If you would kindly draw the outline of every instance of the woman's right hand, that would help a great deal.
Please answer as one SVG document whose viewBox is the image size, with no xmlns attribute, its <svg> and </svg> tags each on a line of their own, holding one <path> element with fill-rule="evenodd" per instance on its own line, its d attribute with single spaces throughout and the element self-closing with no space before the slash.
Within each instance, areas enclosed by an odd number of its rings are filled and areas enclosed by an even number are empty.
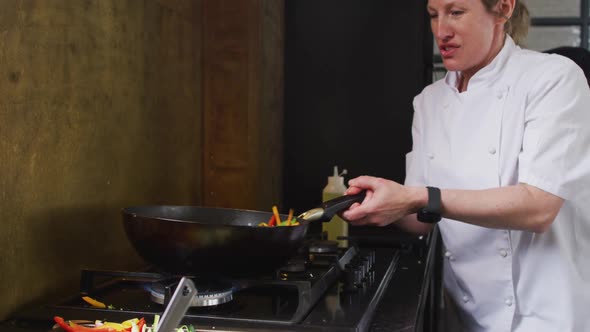
<svg viewBox="0 0 590 332">
<path fill-rule="evenodd" d="M 369 176 L 360 176 L 349 181 L 349 187 L 345 194 L 355 194 L 366 189 L 366 196 L 362 203 L 355 203 L 347 210 L 341 213 L 341 216 L 351 224 L 359 226 L 363 225 L 380 226 L 385 226 L 394 222 L 409 214 L 415 213 L 419 207 L 425 205 L 427 198 L 427 193 L 426 188 L 410 187 L 405 186 L 390 180 Z"/>
</svg>

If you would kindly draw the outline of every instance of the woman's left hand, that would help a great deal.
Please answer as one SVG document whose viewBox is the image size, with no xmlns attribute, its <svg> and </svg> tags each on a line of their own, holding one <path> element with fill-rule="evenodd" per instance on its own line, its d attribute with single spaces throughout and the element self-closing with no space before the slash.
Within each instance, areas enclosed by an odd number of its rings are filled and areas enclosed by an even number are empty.
<svg viewBox="0 0 590 332">
<path fill-rule="evenodd" d="M 361 204 L 355 203 L 347 210 L 340 215 L 351 224 L 360 226 L 361 225 L 385 226 L 398 220 L 411 213 L 415 213 L 420 203 L 417 198 L 422 196 L 426 197 L 426 188 L 421 188 L 407 187 L 393 181 L 375 177 L 367 176 L 361 176 L 349 181 L 349 187 L 345 194 L 355 194 L 366 189 L 366 197 Z M 423 189 L 424 193 L 418 191 Z"/>
</svg>

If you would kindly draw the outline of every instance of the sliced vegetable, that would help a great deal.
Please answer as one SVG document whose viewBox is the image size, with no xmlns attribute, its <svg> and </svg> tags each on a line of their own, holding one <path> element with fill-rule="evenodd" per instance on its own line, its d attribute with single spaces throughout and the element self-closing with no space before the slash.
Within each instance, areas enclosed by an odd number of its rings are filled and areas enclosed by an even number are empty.
<svg viewBox="0 0 590 332">
<path fill-rule="evenodd" d="M 290 210 L 289 208 L 289 212 L 287 220 L 288 225 L 291 225 L 291 220 L 293 216 L 294 212 L 295 211 L 291 208 Z"/>
<path fill-rule="evenodd" d="M 139 321 L 139 319 L 135 318 L 124 321 L 124 322 L 121 323 L 122 326 L 126 328 L 131 328 L 133 323 L 137 324 Z"/>
<path fill-rule="evenodd" d="M 107 328 L 97 327 L 91 328 L 76 324 L 71 321 L 65 322 L 65 321 L 62 317 L 56 316 L 55 315 L 54 320 L 62 329 L 63 329 L 68 332 L 115 332 L 117 331 L 113 328 L 105 327 Z"/>
<path fill-rule="evenodd" d="M 154 317 L 154 321 L 152 327 L 152 332 L 157 332 L 158 330 L 158 326 L 160 317 L 157 313 Z"/>
<path fill-rule="evenodd" d="M 69 325 L 77 332 L 116 332 L 117 330 L 113 328 L 105 327 L 106 328 L 98 327 L 88 327 L 80 325 L 77 324 L 71 321 L 69 321 Z"/>
<path fill-rule="evenodd" d="M 107 306 L 103 303 L 92 298 L 88 296 L 83 296 L 82 299 L 93 307 L 98 308 L 106 308 Z"/>
<path fill-rule="evenodd" d="M 60 327 L 66 331 L 73 331 L 73 329 L 66 323 L 65 322 L 63 318 L 55 315 L 54 320 Z"/>
<path fill-rule="evenodd" d="M 61 316 L 55 316 L 54 320 L 59 327 L 67 332 L 117 332 L 121 331 L 126 332 L 152 332 L 156 331 L 159 324 L 160 316 L 155 314 L 154 319 L 154 323 L 152 327 L 148 327 L 144 318 L 139 319 L 135 318 L 119 323 L 96 320 L 93 327 L 90 327 L 76 324 L 74 321 L 65 321 Z M 195 332 L 195 328 L 191 325 L 184 325 L 184 326 L 174 329 L 174 331 L 182 331 Z M 92 325 L 92 322 L 87 322 L 91 325 Z"/>
<path fill-rule="evenodd" d="M 273 214 L 275 217 L 276 223 L 277 225 L 281 223 L 280 214 L 279 216 L 278 210 L 276 206 L 273 206 L 272 208 Z"/>
<path fill-rule="evenodd" d="M 290 208 L 289 213 L 287 219 L 283 220 L 281 220 L 276 206 L 273 206 L 272 209 L 273 213 L 270 218 L 268 222 L 261 222 L 257 225 L 260 227 L 264 227 L 285 226 L 295 226 L 299 225 L 299 223 L 294 215 L 294 210 Z"/>
<path fill-rule="evenodd" d="M 143 331 L 146 325 L 145 319 L 143 317 L 139 320 L 138 325 L 138 327 L 139 331 Z"/>
<path fill-rule="evenodd" d="M 123 324 L 112 322 L 106 322 L 96 321 L 95 324 L 95 326 L 102 328 L 112 328 L 116 330 L 117 331 L 124 331 L 128 330 L 129 327 L 124 326 Z"/>
<path fill-rule="evenodd" d="M 268 226 L 275 226 L 276 224 L 276 219 L 275 215 L 272 215 L 269 221 L 268 222 Z"/>
</svg>

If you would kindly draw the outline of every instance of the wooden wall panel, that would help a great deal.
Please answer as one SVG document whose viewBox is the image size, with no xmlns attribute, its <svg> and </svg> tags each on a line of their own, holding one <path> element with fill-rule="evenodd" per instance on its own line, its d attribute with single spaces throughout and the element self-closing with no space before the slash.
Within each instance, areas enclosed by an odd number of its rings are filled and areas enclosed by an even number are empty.
<svg viewBox="0 0 590 332">
<path fill-rule="evenodd" d="M 120 208 L 137 204 L 199 204 L 201 191 L 201 114 L 200 0 L 111 0 L 89 1 L 67 0 L 0 0 L 0 101 L 0 219 L 3 225 L 0 234 L 0 320 L 28 302 L 44 297 L 54 300 L 76 292 L 81 268 L 128 269 L 144 265 L 126 239 L 121 222 Z"/>
<path fill-rule="evenodd" d="M 31 300 L 60 297 L 76 292 L 80 268 L 131 269 L 144 264 L 128 243 L 121 224 L 120 208 L 140 204 L 179 204 L 227 206 L 268 210 L 279 199 L 282 150 L 283 74 L 283 0 L 112 0 L 90 1 L 64 0 L 0 0 L 0 67 L 4 75 L 0 80 L 0 190 L 0 219 L 4 222 L 0 236 L 0 294 L 0 320 Z"/>
<path fill-rule="evenodd" d="M 203 42 L 204 128 L 203 201 L 205 205 L 269 210 L 272 204 L 278 204 L 280 188 L 282 134 L 281 130 L 283 103 L 283 1 L 243 0 L 204 1 L 203 14 Z"/>
</svg>

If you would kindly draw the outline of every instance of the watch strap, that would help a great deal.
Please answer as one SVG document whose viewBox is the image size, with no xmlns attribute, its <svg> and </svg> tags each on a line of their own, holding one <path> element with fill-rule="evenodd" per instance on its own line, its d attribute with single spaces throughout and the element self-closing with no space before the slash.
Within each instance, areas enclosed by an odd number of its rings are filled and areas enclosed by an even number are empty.
<svg viewBox="0 0 590 332">
<path fill-rule="evenodd" d="M 417 219 L 422 222 L 429 223 L 435 223 L 441 220 L 442 205 L 441 198 L 441 193 L 439 188 L 427 186 L 428 196 L 428 202 L 426 207 L 420 209 L 417 213 Z"/>
</svg>

